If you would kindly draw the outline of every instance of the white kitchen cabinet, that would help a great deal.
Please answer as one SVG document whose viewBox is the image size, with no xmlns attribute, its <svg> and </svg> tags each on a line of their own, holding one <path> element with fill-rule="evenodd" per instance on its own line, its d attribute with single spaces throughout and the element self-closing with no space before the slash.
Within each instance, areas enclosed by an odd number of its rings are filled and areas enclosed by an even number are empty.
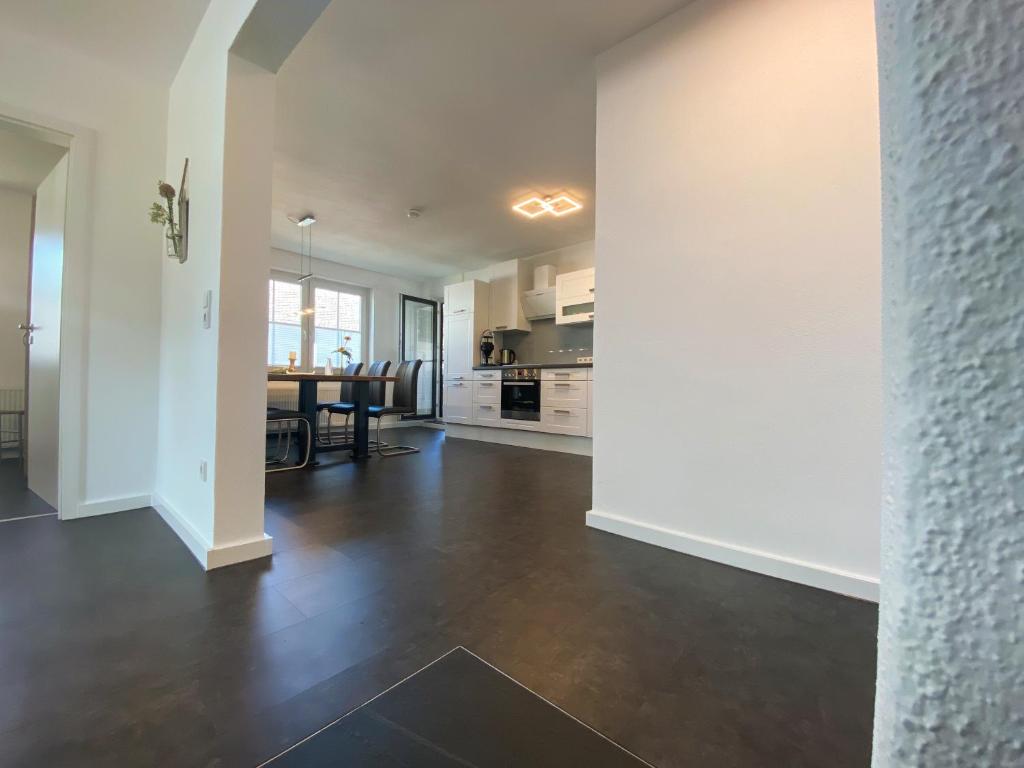
<svg viewBox="0 0 1024 768">
<path fill-rule="evenodd" d="M 456 377 L 462 377 L 467 381 L 472 380 L 474 366 L 476 358 L 474 353 L 478 351 L 477 346 L 471 343 L 474 331 L 474 314 L 469 314 L 444 316 L 444 376 L 446 380 Z"/>
<path fill-rule="evenodd" d="M 474 403 L 481 403 L 500 404 L 501 398 L 501 381 L 473 381 L 474 393 Z"/>
<path fill-rule="evenodd" d="M 444 381 L 444 398 L 443 405 L 445 422 L 460 424 L 471 424 L 473 420 L 473 398 L 472 381 Z"/>
<path fill-rule="evenodd" d="M 479 426 L 491 426 L 495 427 L 499 426 L 500 418 L 500 404 L 490 403 L 474 403 L 473 410 L 473 423 Z"/>
<path fill-rule="evenodd" d="M 476 370 L 474 372 L 473 377 L 475 381 L 501 381 L 501 371 L 497 368 L 490 368 L 492 369 Z"/>
<path fill-rule="evenodd" d="M 460 315 L 478 313 L 482 310 L 486 310 L 489 304 L 490 287 L 487 283 L 476 280 L 470 280 L 459 283 L 444 286 L 444 315 Z"/>
<path fill-rule="evenodd" d="M 479 349 L 481 335 L 489 326 L 489 292 L 487 284 L 479 281 L 467 281 L 445 287 L 445 310 L 443 318 L 443 377 L 445 381 L 460 381 L 472 382 L 474 365 L 478 363 L 480 354 Z"/>
<path fill-rule="evenodd" d="M 541 374 L 542 382 L 551 381 L 586 381 L 588 378 L 588 369 L 584 368 L 543 368 Z"/>
<path fill-rule="evenodd" d="M 585 436 L 587 431 L 588 412 L 586 408 L 555 407 L 543 405 L 542 399 L 541 418 L 541 431 L 558 434 Z"/>
<path fill-rule="evenodd" d="M 490 314 L 491 330 L 496 332 L 517 331 L 530 331 L 532 326 L 525 316 L 521 301 L 521 296 L 525 283 L 525 272 L 528 268 L 517 259 L 496 264 L 491 268 L 490 291 Z"/>
<path fill-rule="evenodd" d="M 581 408 L 585 410 L 588 406 L 589 383 L 585 381 L 542 381 L 541 402 L 543 406 Z"/>
<path fill-rule="evenodd" d="M 590 268 L 556 276 L 555 299 L 555 312 L 556 324 L 580 324 L 593 322 L 595 309 L 595 270 Z"/>
</svg>

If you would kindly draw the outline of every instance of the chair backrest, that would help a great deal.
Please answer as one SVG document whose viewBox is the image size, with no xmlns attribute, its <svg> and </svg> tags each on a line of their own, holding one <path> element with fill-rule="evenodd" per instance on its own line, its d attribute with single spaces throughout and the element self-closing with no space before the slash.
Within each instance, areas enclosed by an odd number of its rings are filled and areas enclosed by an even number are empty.
<svg viewBox="0 0 1024 768">
<path fill-rule="evenodd" d="M 340 402 L 351 403 L 354 399 L 354 383 L 350 382 L 342 382 L 340 389 Z M 345 366 L 342 374 L 348 376 L 359 375 L 364 363 L 353 363 Z"/>
<path fill-rule="evenodd" d="M 395 384 L 393 392 L 393 406 L 395 410 L 411 413 L 415 413 L 417 409 L 417 396 L 418 376 L 423 360 L 402 361 L 397 370 L 396 375 L 399 379 Z"/>
<path fill-rule="evenodd" d="M 385 405 L 386 397 L 386 382 L 374 382 L 369 385 L 370 395 L 370 405 L 376 405 L 381 406 Z M 391 361 L 375 361 L 370 365 L 367 375 L 374 376 L 386 376 L 391 366 Z"/>
</svg>

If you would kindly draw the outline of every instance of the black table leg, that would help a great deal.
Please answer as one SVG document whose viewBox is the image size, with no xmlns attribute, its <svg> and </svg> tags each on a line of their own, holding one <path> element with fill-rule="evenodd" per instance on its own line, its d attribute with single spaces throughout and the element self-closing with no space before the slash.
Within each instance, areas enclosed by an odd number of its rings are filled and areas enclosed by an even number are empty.
<svg viewBox="0 0 1024 768">
<path fill-rule="evenodd" d="M 369 424 L 368 410 L 370 394 L 370 383 L 365 381 L 355 382 L 354 401 L 355 408 L 354 417 L 354 443 L 352 454 L 354 460 L 369 458 L 368 442 Z"/>
<path fill-rule="evenodd" d="M 318 437 L 317 433 L 318 417 L 317 411 L 318 397 L 318 382 L 303 380 L 299 382 L 299 410 L 307 416 L 312 429 L 309 465 L 317 465 L 317 451 Z"/>
</svg>

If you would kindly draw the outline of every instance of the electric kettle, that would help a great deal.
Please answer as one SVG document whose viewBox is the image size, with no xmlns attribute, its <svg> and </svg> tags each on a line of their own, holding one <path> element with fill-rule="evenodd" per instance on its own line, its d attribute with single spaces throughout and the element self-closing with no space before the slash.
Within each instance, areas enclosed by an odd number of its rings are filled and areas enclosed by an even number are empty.
<svg viewBox="0 0 1024 768">
<path fill-rule="evenodd" d="M 516 363 L 516 355 L 514 351 L 510 349 L 502 349 L 500 353 L 500 359 L 501 365 L 511 365 Z"/>
</svg>

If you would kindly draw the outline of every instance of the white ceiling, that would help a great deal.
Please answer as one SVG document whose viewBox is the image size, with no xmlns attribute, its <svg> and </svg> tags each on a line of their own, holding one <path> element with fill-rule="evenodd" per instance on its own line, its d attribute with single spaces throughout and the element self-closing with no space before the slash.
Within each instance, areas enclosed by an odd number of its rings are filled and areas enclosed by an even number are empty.
<svg viewBox="0 0 1024 768">
<path fill-rule="evenodd" d="M 0 186 L 31 194 L 36 190 L 67 150 L 63 147 L 26 136 L 23 131 L 0 120 Z"/>
<path fill-rule="evenodd" d="M 0 0 L 0 17 L 2 23 L 65 48 L 123 69 L 126 73 L 170 85 L 210 0 Z"/>
<path fill-rule="evenodd" d="M 312 234 L 316 256 L 388 273 L 435 278 L 510 258 L 555 249 L 594 237 L 595 55 L 656 21 L 685 3 L 677 0 L 334 0 L 280 70 L 278 81 L 274 191 L 273 236 L 275 246 L 298 251 L 299 234 L 286 215 L 314 211 L 319 220 Z M 563 218 L 526 220 L 509 209 L 525 196 L 569 191 L 584 202 L 584 211 Z M 419 220 L 406 218 L 411 206 L 424 209 Z"/>
</svg>

